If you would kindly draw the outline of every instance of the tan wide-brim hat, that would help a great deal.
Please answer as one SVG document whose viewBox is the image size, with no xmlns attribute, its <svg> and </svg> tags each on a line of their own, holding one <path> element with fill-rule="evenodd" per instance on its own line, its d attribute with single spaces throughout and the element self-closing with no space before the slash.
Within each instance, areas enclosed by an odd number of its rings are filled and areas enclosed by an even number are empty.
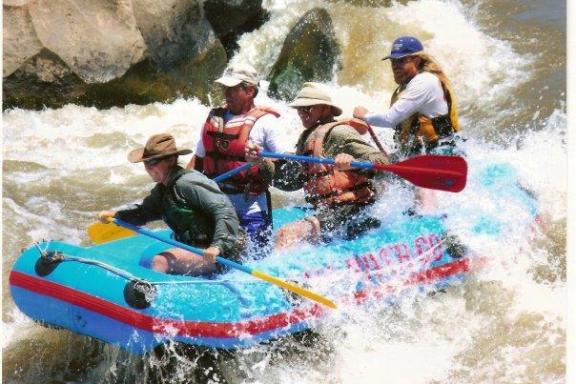
<svg viewBox="0 0 576 384">
<path fill-rule="evenodd" d="M 162 133 L 151 136 L 147 141 L 145 147 L 132 150 L 128 155 L 128 160 L 133 163 L 135 163 L 155 159 L 159 159 L 175 155 L 185 155 L 193 152 L 189 149 L 177 149 L 174 137 L 167 133 Z"/>
<path fill-rule="evenodd" d="M 342 114 L 342 109 L 333 103 L 331 97 L 322 84 L 311 82 L 305 82 L 303 88 L 298 93 L 295 99 L 289 106 L 294 108 L 311 106 L 318 105 L 326 105 L 332 107 L 334 116 L 338 116 Z"/>
</svg>

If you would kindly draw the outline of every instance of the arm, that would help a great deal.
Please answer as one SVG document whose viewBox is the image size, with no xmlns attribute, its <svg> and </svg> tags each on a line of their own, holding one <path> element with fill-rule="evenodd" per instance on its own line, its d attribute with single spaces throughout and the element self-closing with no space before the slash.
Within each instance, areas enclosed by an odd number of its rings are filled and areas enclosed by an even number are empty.
<svg viewBox="0 0 576 384">
<path fill-rule="evenodd" d="M 359 106 L 355 107 L 354 112 L 354 117 L 360 118 L 372 125 L 383 127 L 394 127 L 404 120 L 408 118 L 413 114 L 417 112 L 421 112 L 422 107 L 433 100 L 436 88 L 441 86 L 438 79 L 434 75 L 422 74 L 413 78 L 408 84 L 398 100 L 386 111 L 382 113 L 370 113 L 366 108 Z"/>
<path fill-rule="evenodd" d="M 387 111 L 383 113 L 369 113 L 365 114 L 363 119 L 368 123 L 375 126 L 384 127 L 394 127 L 402 121 L 406 119 L 416 112 L 419 106 L 419 102 L 417 100 L 401 98 Z"/>
<path fill-rule="evenodd" d="M 250 132 L 249 140 L 247 144 L 246 153 L 246 160 L 254 163 L 259 166 L 261 176 L 266 180 L 271 182 L 274 178 L 275 168 L 274 164 L 276 160 L 262 158 L 257 155 L 261 150 L 272 152 L 283 152 L 283 145 L 278 134 L 279 130 L 277 117 L 271 114 L 267 114 L 258 119 Z M 257 156 L 250 156 L 251 153 Z"/>
<path fill-rule="evenodd" d="M 187 204 L 204 212 L 213 218 L 215 227 L 214 234 L 210 247 L 218 247 L 224 255 L 230 252 L 236 244 L 239 234 L 239 224 L 236 212 L 229 200 L 218 188 L 216 184 L 206 180 L 193 181 L 189 179 L 181 179 L 177 183 L 178 193 L 186 200 Z"/>
<path fill-rule="evenodd" d="M 113 217 L 115 217 L 135 225 L 141 226 L 151 221 L 159 220 L 162 218 L 161 195 L 161 189 L 165 187 L 157 184 L 152 190 L 149 196 L 146 197 L 141 204 L 137 204 L 134 208 L 121 210 L 117 211 Z"/>
<path fill-rule="evenodd" d="M 359 133 L 352 127 L 345 125 L 339 125 L 334 128 L 326 139 L 325 144 L 326 156 L 335 157 L 339 154 L 345 153 L 360 161 L 367 161 L 385 164 L 389 164 L 389 160 L 386 155 L 363 140 Z"/>
<path fill-rule="evenodd" d="M 269 159 L 265 159 L 260 156 L 260 152 L 263 150 L 262 146 L 255 143 L 250 142 L 246 144 L 245 153 L 246 160 L 253 163 L 258 164 L 261 170 L 265 168 L 265 172 L 262 172 L 262 175 L 270 176 L 272 183 L 275 187 L 285 191 L 295 191 L 302 188 L 306 180 L 305 176 L 302 172 L 302 167 L 298 162 L 281 160 L 270 161 Z M 271 150 L 267 150 L 271 152 L 277 152 L 279 149 Z"/>
<path fill-rule="evenodd" d="M 194 154 L 189 162 L 186 166 L 186 169 L 193 169 L 202 172 L 203 170 L 203 159 L 205 156 L 205 148 L 202 140 L 202 136 L 201 134 L 197 141 L 196 148 Z"/>
</svg>

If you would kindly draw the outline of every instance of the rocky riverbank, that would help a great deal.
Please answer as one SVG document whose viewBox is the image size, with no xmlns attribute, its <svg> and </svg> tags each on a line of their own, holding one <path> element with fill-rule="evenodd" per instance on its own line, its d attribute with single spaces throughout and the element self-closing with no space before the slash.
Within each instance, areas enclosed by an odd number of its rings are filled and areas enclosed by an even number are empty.
<svg viewBox="0 0 576 384">
<path fill-rule="evenodd" d="M 237 46 L 236 42 L 241 35 L 259 28 L 270 17 L 261 0 L 242 0 L 234 2 L 223 0 L 208 1 L 188 0 L 120 0 L 113 2 L 101 0 L 4 0 L 3 50 L 3 109 L 18 107 L 30 109 L 57 108 L 69 103 L 107 108 L 134 103 L 168 102 L 178 97 L 196 97 L 206 104 L 210 95 L 217 97 L 212 81 L 224 71 Z M 302 15 L 287 35 L 279 57 L 269 74 L 261 75 L 271 83 L 269 94 L 275 98 L 290 99 L 304 82 L 311 80 L 329 81 L 338 65 L 340 48 L 334 33 L 331 17 L 325 9 L 315 8 Z"/>
</svg>

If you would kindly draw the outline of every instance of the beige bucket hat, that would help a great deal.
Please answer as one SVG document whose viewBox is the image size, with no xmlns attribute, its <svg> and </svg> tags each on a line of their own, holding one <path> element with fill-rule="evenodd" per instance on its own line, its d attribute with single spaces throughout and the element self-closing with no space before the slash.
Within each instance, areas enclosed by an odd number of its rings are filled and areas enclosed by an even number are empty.
<svg viewBox="0 0 576 384">
<path fill-rule="evenodd" d="M 175 140 L 173 136 L 167 133 L 162 133 L 151 136 L 147 141 L 145 147 L 132 150 L 128 155 L 128 160 L 133 163 L 135 163 L 155 159 L 159 159 L 175 155 L 183 155 L 192 153 L 191 149 L 178 149 L 176 146 Z"/>
<path fill-rule="evenodd" d="M 298 93 L 295 100 L 288 105 L 294 108 L 318 105 L 327 105 L 333 108 L 334 116 L 338 116 L 342 114 L 342 109 L 333 103 L 330 95 L 326 89 L 322 84 L 313 82 L 306 82 Z"/>
<path fill-rule="evenodd" d="M 233 87 L 238 85 L 243 82 L 245 82 L 257 86 L 259 82 L 257 73 L 255 69 L 251 66 L 247 64 L 236 64 L 226 69 L 223 75 L 219 78 L 214 81 L 227 87 Z"/>
</svg>

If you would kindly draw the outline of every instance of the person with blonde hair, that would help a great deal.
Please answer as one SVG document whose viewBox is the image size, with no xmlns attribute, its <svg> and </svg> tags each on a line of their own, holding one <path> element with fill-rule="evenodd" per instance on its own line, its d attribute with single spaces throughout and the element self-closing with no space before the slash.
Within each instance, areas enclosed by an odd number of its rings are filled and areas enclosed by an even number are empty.
<svg viewBox="0 0 576 384">
<path fill-rule="evenodd" d="M 395 82 L 399 85 L 392 95 L 390 108 L 382 113 L 371 113 L 363 106 L 354 107 L 354 117 L 362 119 L 375 126 L 386 127 L 393 127 L 395 131 L 394 138 L 399 150 L 394 157 L 399 159 L 425 153 L 451 154 L 455 146 L 454 134 L 460 130 L 456 107 L 449 80 L 433 57 L 423 51 L 423 46 L 419 40 L 410 36 L 404 36 L 396 39 L 392 46 L 391 53 L 382 60 L 390 59 Z"/>
</svg>

